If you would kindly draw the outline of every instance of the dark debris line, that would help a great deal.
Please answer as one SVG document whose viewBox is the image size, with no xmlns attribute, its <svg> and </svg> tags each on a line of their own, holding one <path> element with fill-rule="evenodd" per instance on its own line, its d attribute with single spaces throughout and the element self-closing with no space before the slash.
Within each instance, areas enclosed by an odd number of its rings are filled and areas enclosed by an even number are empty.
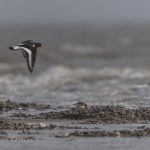
<svg viewBox="0 0 150 150">
<path fill-rule="evenodd" d="M 43 104 L 29 103 L 21 103 L 13 102 L 9 100 L 5 101 L 0 101 L 0 110 L 3 111 L 8 111 L 15 110 L 21 108 L 23 109 L 21 110 L 25 110 L 30 108 L 31 109 L 41 110 L 50 109 L 50 105 L 48 104 Z"/>
<path fill-rule="evenodd" d="M 38 131 L 47 130 L 53 130 L 57 129 L 61 130 L 68 129 L 73 129 L 76 131 L 70 131 L 69 133 L 62 135 L 57 135 L 54 137 L 69 137 L 73 136 L 80 137 L 150 137 L 150 128 L 148 127 L 139 128 L 132 130 L 131 129 L 125 130 L 116 130 L 108 131 L 100 129 L 93 131 L 87 128 L 85 129 L 88 131 L 82 131 L 78 130 L 80 126 L 70 126 L 72 125 L 66 126 L 60 125 L 53 123 L 41 125 L 40 122 L 36 122 L 36 120 L 40 120 L 48 122 L 49 120 L 53 120 L 54 123 L 56 119 L 57 120 L 61 121 L 65 120 L 74 120 L 79 121 L 86 125 L 87 124 L 128 124 L 137 123 L 141 123 L 147 124 L 150 120 L 150 107 L 128 108 L 121 106 L 112 106 L 114 105 L 106 106 L 89 106 L 85 108 L 77 108 L 77 107 L 66 110 L 61 111 L 56 109 L 56 111 L 52 111 L 51 106 L 47 104 L 25 103 L 19 103 L 13 102 L 9 101 L 1 101 L 0 104 L 1 115 L 0 124 L 0 140 L 5 139 L 8 135 L 9 130 L 20 131 L 24 134 L 26 131 L 30 131 L 34 130 Z M 40 114 L 31 114 L 27 111 L 25 114 L 22 110 L 28 110 L 29 109 L 34 109 L 39 111 L 40 109 Z M 3 117 L 3 113 L 11 111 L 9 118 Z M 12 113 L 11 110 L 17 110 L 21 110 L 18 113 Z M 31 119 L 35 120 L 35 124 L 29 123 Z M 28 137 L 29 139 L 33 139 L 29 136 Z M 44 109 L 47 112 L 43 112 Z"/>
<path fill-rule="evenodd" d="M 37 119 L 65 119 L 82 120 L 86 120 L 87 123 L 96 123 L 94 122 L 103 123 L 119 124 L 130 123 L 137 123 L 150 121 L 150 107 L 140 108 L 133 108 L 135 109 L 128 108 L 121 106 L 92 106 L 85 109 L 73 108 L 69 109 L 71 110 L 59 111 L 50 111 L 45 113 L 41 113 L 37 115 L 35 115 L 24 113 L 15 113 L 10 117 L 20 118 L 18 117 Z"/>
<path fill-rule="evenodd" d="M 103 130 L 99 131 L 87 131 L 81 132 L 77 131 L 69 133 L 67 136 L 69 137 L 73 136 L 78 137 L 136 137 L 140 138 L 143 137 L 150 137 L 150 128 L 144 128 L 146 129 L 138 130 L 119 130 L 107 131 Z M 55 136 L 58 137 L 60 136 Z"/>
</svg>

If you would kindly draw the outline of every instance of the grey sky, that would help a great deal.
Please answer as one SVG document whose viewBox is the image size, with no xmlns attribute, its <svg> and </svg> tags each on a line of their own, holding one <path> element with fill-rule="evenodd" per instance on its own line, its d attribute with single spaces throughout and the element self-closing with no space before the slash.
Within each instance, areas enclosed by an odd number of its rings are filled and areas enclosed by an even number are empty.
<svg viewBox="0 0 150 150">
<path fill-rule="evenodd" d="M 140 22 L 144 21 L 146 22 L 150 22 L 150 1 L 148 0 L 0 0 L 0 21 L 3 22 L 8 22 L 12 23 L 19 22 L 51 22 L 55 21 L 62 22 L 60 21 L 67 22 L 65 21 L 70 22 L 74 21 L 77 22 L 83 21 L 92 22 L 103 22 L 114 21 L 112 22 L 119 21 L 135 21 Z"/>
</svg>

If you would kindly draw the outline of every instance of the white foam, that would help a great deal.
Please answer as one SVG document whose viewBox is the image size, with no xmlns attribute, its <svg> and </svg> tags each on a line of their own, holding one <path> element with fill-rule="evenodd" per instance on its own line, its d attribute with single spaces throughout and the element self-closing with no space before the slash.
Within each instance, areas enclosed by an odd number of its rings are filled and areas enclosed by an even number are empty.
<svg viewBox="0 0 150 150">
<path fill-rule="evenodd" d="M 133 100 L 136 99 L 141 99 L 141 95 L 134 95 L 134 89 L 139 90 L 144 90 L 147 92 L 149 89 L 149 85 L 145 83 L 146 84 L 132 83 L 125 83 L 127 82 L 120 83 L 119 80 L 122 79 L 130 79 L 134 78 L 138 79 L 150 77 L 150 71 L 145 69 L 119 68 L 100 68 L 96 69 L 82 68 L 76 68 L 76 69 L 60 66 L 56 67 L 52 67 L 42 73 L 35 76 L 30 76 L 18 74 L 17 75 L 9 74 L 0 75 L 0 97 L 6 97 L 8 96 L 12 98 L 16 98 L 17 96 L 22 97 L 29 97 L 35 99 L 37 98 L 42 99 L 49 99 L 53 101 L 70 101 L 78 97 L 82 100 L 86 102 L 97 103 L 97 102 L 106 103 L 111 102 L 115 103 Z M 76 89 L 73 91 L 69 91 L 70 87 Z M 91 80 L 94 79 L 94 82 L 88 83 L 88 80 Z M 145 97 L 149 97 L 148 93 Z"/>
</svg>

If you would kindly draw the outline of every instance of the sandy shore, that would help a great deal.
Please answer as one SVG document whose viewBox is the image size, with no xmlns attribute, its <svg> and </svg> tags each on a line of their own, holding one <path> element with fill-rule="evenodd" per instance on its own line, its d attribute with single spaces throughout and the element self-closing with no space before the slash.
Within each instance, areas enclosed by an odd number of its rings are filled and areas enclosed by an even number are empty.
<svg viewBox="0 0 150 150">
<path fill-rule="evenodd" d="M 19 141 L 24 140 L 37 140 L 41 134 L 44 139 L 43 132 L 47 131 L 47 134 L 44 134 L 47 138 L 48 136 L 58 138 L 73 137 L 139 137 L 137 138 L 146 137 L 150 137 L 150 128 L 149 124 L 150 118 L 150 107 L 127 108 L 123 106 L 88 106 L 84 108 L 76 107 L 64 108 L 61 106 L 57 106 L 53 107 L 48 104 L 24 103 L 18 103 L 14 102 L 7 100 L 9 101 L 1 101 L 0 104 L 1 113 L 0 126 L 0 140 L 6 140 L 11 141 L 15 140 Z"/>
</svg>

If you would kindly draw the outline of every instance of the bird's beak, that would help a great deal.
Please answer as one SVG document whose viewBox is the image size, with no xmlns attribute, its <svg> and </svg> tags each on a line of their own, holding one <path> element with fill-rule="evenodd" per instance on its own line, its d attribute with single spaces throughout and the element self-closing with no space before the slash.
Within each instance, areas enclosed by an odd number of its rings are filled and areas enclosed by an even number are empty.
<svg viewBox="0 0 150 150">
<path fill-rule="evenodd" d="M 46 43 L 42 43 L 41 46 L 41 48 L 48 48 L 48 45 Z"/>
</svg>

